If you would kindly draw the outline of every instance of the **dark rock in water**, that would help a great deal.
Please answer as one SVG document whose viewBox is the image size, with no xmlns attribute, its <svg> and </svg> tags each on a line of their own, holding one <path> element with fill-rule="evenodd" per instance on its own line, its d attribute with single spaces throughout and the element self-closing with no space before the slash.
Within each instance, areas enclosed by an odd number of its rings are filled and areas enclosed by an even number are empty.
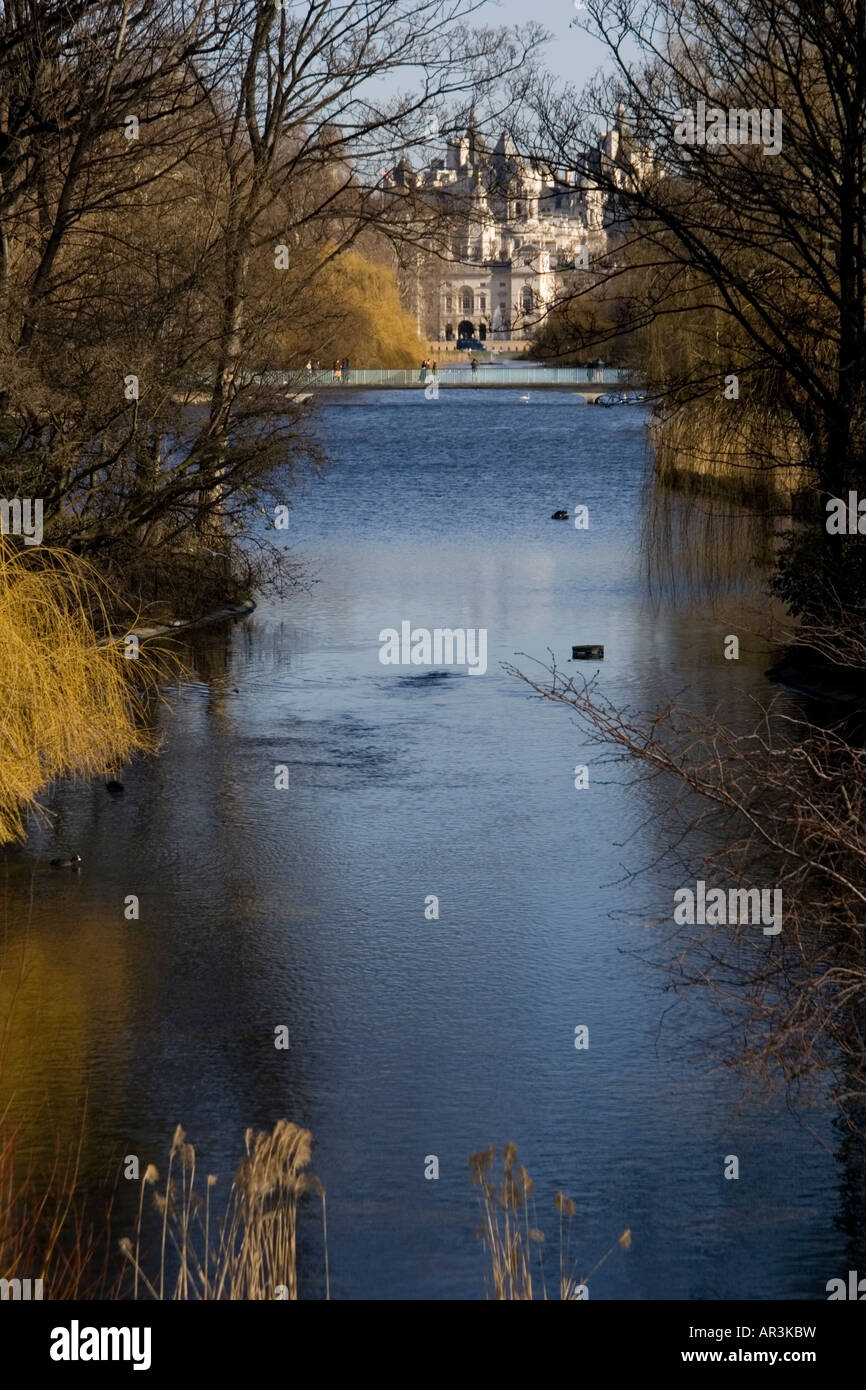
<svg viewBox="0 0 866 1390">
<path fill-rule="evenodd" d="M 64 868 L 79 869 L 82 862 L 80 855 L 76 854 L 68 858 L 57 858 L 50 861 L 51 868 Z"/>
<path fill-rule="evenodd" d="M 582 646 L 572 646 L 572 660 L 592 660 L 604 658 L 604 645 L 584 645 Z"/>
<path fill-rule="evenodd" d="M 569 520 L 569 514 L 567 510 L 558 510 L 552 514 L 551 519 L 555 519 L 559 520 L 562 519 Z"/>
<path fill-rule="evenodd" d="M 437 669 L 400 677 L 396 684 L 406 688 L 417 688 L 427 686 L 433 686 L 456 679 L 461 673 Z"/>
<path fill-rule="evenodd" d="M 124 792 L 124 786 L 119 781 L 113 780 L 108 780 L 105 785 L 108 792 L 113 795 L 118 795 Z"/>
</svg>

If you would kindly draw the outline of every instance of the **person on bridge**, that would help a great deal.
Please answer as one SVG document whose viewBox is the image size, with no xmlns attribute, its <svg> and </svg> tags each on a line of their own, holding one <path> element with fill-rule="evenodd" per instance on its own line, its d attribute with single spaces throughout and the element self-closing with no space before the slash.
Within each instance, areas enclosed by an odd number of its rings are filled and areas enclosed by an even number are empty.
<svg viewBox="0 0 866 1390">
<path fill-rule="evenodd" d="M 472 377 L 474 381 L 477 377 L 478 371 L 478 361 L 473 355 L 470 359 Z"/>
<path fill-rule="evenodd" d="M 338 383 L 341 382 L 342 374 L 342 364 L 340 359 L 336 359 L 334 364 L 333 373 L 333 380 Z"/>
<path fill-rule="evenodd" d="M 420 367 L 419 378 L 420 382 L 425 382 L 428 368 L 428 360 L 426 357 L 422 362 Z"/>
<path fill-rule="evenodd" d="M 348 357 L 345 357 L 342 361 L 342 371 L 343 381 L 347 383 L 349 382 L 350 368 L 350 361 Z"/>
</svg>

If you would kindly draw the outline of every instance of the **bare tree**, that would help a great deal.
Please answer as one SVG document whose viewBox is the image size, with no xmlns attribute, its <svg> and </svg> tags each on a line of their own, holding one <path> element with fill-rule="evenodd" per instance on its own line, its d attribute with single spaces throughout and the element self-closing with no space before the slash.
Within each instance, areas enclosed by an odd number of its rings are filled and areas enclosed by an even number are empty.
<svg viewBox="0 0 866 1390">
<path fill-rule="evenodd" d="M 250 580 L 236 541 L 266 499 L 283 498 L 293 467 L 317 457 L 279 373 L 281 324 L 315 300 L 316 279 L 361 237 L 410 235 L 383 194 L 382 167 L 422 130 L 424 109 L 493 83 L 523 64 L 538 36 L 469 28 L 480 0 L 230 1 L 145 0 L 138 5 L 41 6 L 33 33 L 29 5 L 7 7 L 0 33 L 0 67 L 6 99 L 0 110 L 0 222 L 5 240 L 5 319 L 1 349 L 0 470 L 21 491 L 45 498 L 49 538 L 94 556 L 118 574 L 164 577 L 171 558 L 214 555 L 220 576 L 234 562 Z"/>
<path fill-rule="evenodd" d="M 739 890 L 770 882 L 782 892 L 783 912 L 780 933 L 768 936 L 742 920 L 697 926 L 675 936 L 674 958 L 664 966 L 676 988 L 710 989 L 729 1025 L 724 1061 L 767 1084 L 781 1081 L 795 1092 L 835 1071 L 839 1104 L 853 1112 L 866 1098 L 866 751 L 848 719 L 820 727 L 778 700 L 756 707 L 754 726 L 737 732 L 717 713 L 690 712 L 675 701 L 656 711 L 620 710 L 601 694 L 596 681 L 584 681 L 543 663 L 536 677 L 508 667 L 540 697 L 569 708 L 590 742 L 609 750 L 608 756 L 635 769 L 636 778 L 656 780 L 652 817 L 664 827 L 657 867 L 667 883 L 687 883 L 702 874 L 712 887 Z M 826 628 L 818 646 L 850 670 L 866 673 L 866 647 L 863 640 Z"/>
<path fill-rule="evenodd" d="M 621 283 L 631 297 L 635 323 L 668 322 L 658 388 L 669 411 L 708 394 L 720 403 L 727 374 L 738 378 L 740 397 L 727 402 L 731 418 L 755 408 L 763 422 L 755 438 L 778 432 L 777 463 L 784 463 L 793 431 L 814 484 L 821 514 L 806 541 L 790 551 L 781 592 L 797 608 L 819 605 L 826 585 L 856 601 L 866 596 L 866 568 L 859 538 L 828 536 L 823 524 L 826 501 L 862 484 L 866 451 L 866 270 L 864 259 L 866 116 L 866 12 L 858 0 L 828 6 L 806 0 L 587 0 L 585 24 L 607 44 L 614 73 L 579 97 L 542 83 L 517 135 L 537 157 L 600 182 L 617 206 L 615 250 L 574 293 L 589 294 L 595 279 Z M 618 145 L 604 158 L 585 153 L 598 120 L 618 115 Z M 683 359 L 672 343 L 681 324 L 703 347 Z"/>
</svg>

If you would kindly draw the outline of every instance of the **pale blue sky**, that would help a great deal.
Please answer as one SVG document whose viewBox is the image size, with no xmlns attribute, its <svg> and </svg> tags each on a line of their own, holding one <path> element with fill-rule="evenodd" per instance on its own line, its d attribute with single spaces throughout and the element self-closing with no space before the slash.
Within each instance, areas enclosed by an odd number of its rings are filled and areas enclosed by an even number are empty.
<svg viewBox="0 0 866 1390">
<path fill-rule="evenodd" d="M 580 12 L 575 10 L 572 0 L 515 0 L 487 0 L 476 16 L 477 22 L 492 25 L 521 25 L 534 20 L 552 33 L 553 38 L 543 52 L 542 60 L 547 68 L 558 77 L 573 82 L 579 89 L 605 63 L 607 51 L 604 45 L 581 30 L 568 27 L 575 18 L 580 18 Z"/>
</svg>

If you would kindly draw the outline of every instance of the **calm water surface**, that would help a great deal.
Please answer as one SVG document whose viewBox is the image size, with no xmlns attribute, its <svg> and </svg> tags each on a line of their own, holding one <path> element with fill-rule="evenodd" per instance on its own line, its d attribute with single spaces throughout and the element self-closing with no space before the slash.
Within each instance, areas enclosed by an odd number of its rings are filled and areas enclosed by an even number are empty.
<svg viewBox="0 0 866 1390">
<path fill-rule="evenodd" d="M 590 410 L 570 394 L 478 393 L 365 393 L 327 400 L 319 424 L 335 462 L 326 476 L 295 494 L 289 540 L 314 583 L 282 601 L 263 600 L 251 621 L 198 639 L 189 655 L 198 677 L 167 696 L 162 756 L 124 770 L 125 796 L 113 801 L 100 785 L 60 787 L 50 803 L 57 819 L 12 857 L 4 884 L 8 936 L 27 940 L 27 967 L 6 1081 L 34 1152 L 50 1132 L 75 1135 L 86 1103 L 85 1180 L 128 1152 L 162 1163 L 175 1122 L 183 1122 L 205 1168 L 229 1175 L 248 1125 L 267 1127 L 284 1114 L 314 1130 L 316 1168 L 328 1189 L 331 1284 L 336 1298 L 483 1298 L 485 1277 L 467 1161 L 470 1151 L 513 1138 L 536 1183 L 539 1222 L 549 1233 L 548 1269 L 555 1269 L 554 1191 L 576 1198 L 578 1273 L 587 1271 L 628 1225 L 633 1248 L 615 1253 L 591 1281 L 597 1299 L 823 1298 L 825 1281 L 855 1266 L 847 1175 L 830 1111 L 815 1107 L 795 1118 L 779 1096 L 752 1100 L 708 1048 L 719 1022 L 708 1001 L 677 1005 L 648 963 L 667 949 L 637 922 L 649 907 L 668 915 L 676 882 L 641 870 L 660 854 L 661 789 L 629 785 L 624 770 L 601 765 L 566 710 L 533 699 L 499 664 L 569 656 L 572 643 L 603 642 L 602 689 L 616 701 L 651 709 L 681 690 L 697 708 L 720 702 L 736 719 L 764 686 L 765 655 L 745 641 L 739 663 L 722 659 L 723 636 L 737 630 L 738 603 L 650 607 L 639 553 L 645 422 L 639 410 Z M 415 627 L 486 627 L 489 671 L 482 677 L 382 666 L 377 633 L 409 619 Z M 83 854 L 85 871 L 69 877 L 42 867 L 59 846 Z M 591 509 L 588 533 L 548 518 L 580 502 Z M 317 1232 L 310 1222 L 307 1293 L 319 1292 Z M 740 1181 L 722 1180 L 724 1155 L 739 1155 Z M 575 791 L 573 768 L 588 763 L 591 788 Z M 290 790 L 274 790 L 274 766 L 289 765 Z M 124 898 L 139 895 L 141 920 L 124 920 Z M 577 1024 L 590 1026 L 590 1051 L 574 1050 Z M 274 1050 L 274 1028 L 289 1026 L 291 1050 Z M 440 1181 L 424 1180 L 425 1156 L 439 1157 Z M 439 921 L 424 918 L 426 895 L 439 895 Z"/>
</svg>

